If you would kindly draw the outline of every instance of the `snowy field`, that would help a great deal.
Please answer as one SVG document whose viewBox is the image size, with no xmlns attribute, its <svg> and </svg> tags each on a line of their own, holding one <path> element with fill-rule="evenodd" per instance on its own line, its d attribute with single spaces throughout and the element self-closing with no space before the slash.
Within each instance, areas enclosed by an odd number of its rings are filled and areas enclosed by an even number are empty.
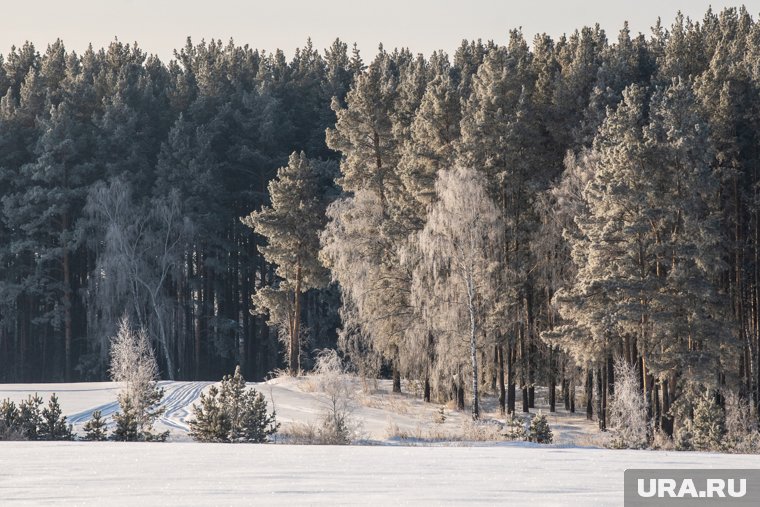
<svg viewBox="0 0 760 507">
<path fill-rule="evenodd" d="M 0 496 L 2 505 L 80 505 L 84 506 L 121 505 L 212 506 L 235 505 L 502 505 L 563 506 L 622 505 L 623 472 L 626 468 L 675 467 L 745 468 L 759 466 L 758 456 L 751 456 L 543 447 L 520 445 L 457 447 L 358 446 L 343 447 L 272 445 L 102 443 L 0 442 Z"/>
<path fill-rule="evenodd" d="M 367 394 L 357 386 L 355 417 L 361 422 L 364 441 L 370 445 L 341 447 L 317 446 L 201 444 L 188 442 L 187 425 L 191 405 L 209 382 L 164 382 L 166 411 L 157 428 L 170 430 L 170 443 L 0 442 L 0 505 L 104 505 L 185 505 L 443 505 L 622 505 L 623 472 L 627 468 L 743 468 L 760 466 L 760 456 L 640 451 L 618 451 L 590 447 L 598 433 L 582 414 L 557 413 L 548 416 L 558 444 L 550 446 L 523 443 L 469 442 L 434 443 L 425 438 L 432 434 L 461 434 L 469 415 L 447 409 L 444 424 L 434 422 L 439 405 L 426 404 L 412 394 L 391 394 L 387 383 L 380 383 Z M 78 384 L 0 385 L 0 399 L 10 397 L 17 402 L 36 391 L 46 402 L 52 392 L 58 393 L 63 410 L 78 430 L 97 408 L 107 415 L 115 412 L 118 386 L 112 383 L 84 383 Z M 295 422 L 317 421 L 324 406 L 308 379 L 281 378 L 253 386 L 273 402 L 284 428 Z M 495 417 L 495 400 L 485 397 L 485 415 Z"/>
</svg>

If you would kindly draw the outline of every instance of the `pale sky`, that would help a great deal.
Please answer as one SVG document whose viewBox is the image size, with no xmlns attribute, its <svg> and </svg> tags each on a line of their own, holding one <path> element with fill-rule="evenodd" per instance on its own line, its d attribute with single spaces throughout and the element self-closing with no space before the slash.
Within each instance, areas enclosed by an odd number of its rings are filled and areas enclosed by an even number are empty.
<svg viewBox="0 0 760 507">
<path fill-rule="evenodd" d="M 693 18 L 700 19 L 710 4 L 716 11 L 728 6 L 739 6 L 743 2 L 688 0 L 499 0 L 275 0 L 271 1 L 241 0 L 40 0 L 33 2 L 8 2 L 0 12 L 0 52 L 4 54 L 13 46 L 30 39 L 40 51 L 57 38 L 63 38 L 67 48 L 82 52 L 90 41 L 98 49 L 117 37 L 124 42 L 137 41 L 146 52 L 158 54 L 164 61 L 171 57 L 173 49 L 182 46 L 188 34 L 195 40 L 218 38 L 269 50 L 280 47 L 289 55 L 310 36 L 316 47 L 325 48 L 337 37 L 349 43 L 357 42 L 366 61 L 373 56 L 379 41 L 387 48 L 407 46 L 414 52 L 429 53 L 439 48 L 452 53 L 463 38 L 506 41 L 509 28 L 522 27 L 529 41 L 537 31 L 557 36 L 583 26 L 598 23 L 607 30 L 609 39 L 614 39 L 624 20 L 629 21 L 632 32 L 648 34 L 659 15 L 669 25 L 678 10 Z M 755 19 L 760 11 L 760 0 L 745 0 L 744 4 Z"/>
</svg>

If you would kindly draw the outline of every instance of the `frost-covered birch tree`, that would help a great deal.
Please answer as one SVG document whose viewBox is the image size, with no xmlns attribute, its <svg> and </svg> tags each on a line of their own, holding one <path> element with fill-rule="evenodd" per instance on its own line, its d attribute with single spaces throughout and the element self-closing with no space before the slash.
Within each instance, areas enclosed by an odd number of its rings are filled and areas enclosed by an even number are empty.
<svg viewBox="0 0 760 507">
<path fill-rule="evenodd" d="M 496 296 L 495 281 L 499 249 L 504 238 L 500 214 L 488 195 L 483 175 L 472 169 L 458 168 L 440 172 L 436 184 L 437 199 L 431 208 L 424 227 L 418 236 L 418 248 L 422 259 L 417 268 L 416 278 L 429 282 L 414 284 L 413 299 L 428 298 L 428 311 L 440 329 L 458 349 L 464 344 L 468 353 L 472 392 L 472 418 L 478 420 L 480 413 L 478 358 L 480 345 L 479 341 L 488 309 L 493 305 Z M 467 356 L 458 355 L 439 358 L 443 363 Z"/>
<path fill-rule="evenodd" d="M 175 344 L 169 328 L 172 319 L 170 298 L 165 292 L 186 242 L 191 236 L 192 228 L 190 223 L 182 214 L 178 193 L 172 193 L 165 199 L 148 200 L 141 203 L 134 196 L 131 186 L 118 177 L 107 184 L 103 183 L 93 186 L 88 197 L 87 208 L 93 228 L 98 234 L 102 249 L 90 287 L 92 304 L 100 308 L 98 315 L 103 321 L 93 323 L 93 330 L 105 337 L 115 326 L 120 312 L 126 306 L 140 328 L 146 330 L 159 345 L 160 355 L 165 364 L 167 377 L 172 380 L 177 373 L 175 366 Z M 100 354 L 106 354 L 108 343 L 100 343 Z"/>
<path fill-rule="evenodd" d="M 110 373 L 113 381 L 121 384 L 122 389 L 117 396 L 121 411 L 113 415 L 116 425 L 114 439 L 128 441 L 165 440 L 168 433 L 153 434 L 153 424 L 164 412 L 164 408 L 159 406 L 164 394 L 164 389 L 157 387 L 159 373 L 153 350 L 144 329 L 133 330 L 128 317 L 124 316 L 120 321 L 118 331 L 111 341 L 110 354 Z"/>
</svg>

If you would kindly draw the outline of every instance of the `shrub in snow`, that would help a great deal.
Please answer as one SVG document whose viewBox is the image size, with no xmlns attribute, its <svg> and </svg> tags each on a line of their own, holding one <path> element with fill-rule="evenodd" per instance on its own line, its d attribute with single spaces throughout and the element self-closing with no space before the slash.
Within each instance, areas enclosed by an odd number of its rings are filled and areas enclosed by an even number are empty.
<svg viewBox="0 0 760 507">
<path fill-rule="evenodd" d="M 647 414 L 644 396 L 640 389 L 636 370 L 624 360 L 616 360 L 614 367 L 615 391 L 609 405 L 610 426 L 615 431 L 610 441 L 610 446 L 616 448 L 631 448 L 636 449 L 645 447 L 647 443 Z"/>
<path fill-rule="evenodd" d="M 38 429 L 39 439 L 44 440 L 72 440 L 74 437 L 72 425 L 68 425 L 66 416 L 62 416 L 62 411 L 55 392 L 50 399 L 47 407 L 42 410 L 41 415 L 40 425 Z"/>
<path fill-rule="evenodd" d="M 529 441 L 544 444 L 552 443 L 553 439 L 553 435 L 546 417 L 540 410 L 533 418 L 530 425 L 528 437 Z"/>
<path fill-rule="evenodd" d="M 434 416 L 434 422 L 437 424 L 442 424 L 445 422 L 446 418 L 445 411 L 445 407 L 442 405 L 440 405 Z"/>
<path fill-rule="evenodd" d="M 507 417 L 502 435 L 508 440 L 516 440 L 521 441 L 527 439 L 527 434 L 525 420 L 521 417 L 517 416 L 513 413 Z"/>
<path fill-rule="evenodd" d="M 529 427 L 528 437 L 530 441 L 538 443 L 552 443 L 553 439 L 553 435 L 547 420 L 546 416 L 539 411 L 533 418 Z"/>
<path fill-rule="evenodd" d="M 650 449 L 655 450 L 675 450 L 675 443 L 673 438 L 664 431 L 656 427 L 652 432 L 651 437 Z"/>
<path fill-rule="evenodd" d="M 716 404 L 709 392 L 706 392 L 700 396 L 694 408 L 694 417 L 692 427 L 693 436 L 692 443 L 695 450 L 720 450 L 723 445 L 723 440 L 726 433 L 725 424 L 725 415 L 722 408 Z"/>
<path fill-rule="evenodd" d="M 113 416 L 116 426 L 113 436 L 114 440 L 129 441 L 164 441 L 169 432 L 153 433 L 153 424 L 163 413 L 164 409 L 159 405 L 164 395 L 164 389 L 157 387 L 158 367 L 146 334 L 142 329 L 136 332 L 131 329 L 127 318 L 123 317 L 120 322 L 118 333 L 111 341 L 111 379 L 122 384 L 122 389 L 117 397 L 121 409 Z"/>
<path fill-rule="evenodd" d="M 490 442 L 502 440 L 503 436 L 504 426 L 500 421 L 492 419 L 483 419 L 473 420 L 469 418 L 462 421 L 462 430 L 461 439 L 468 441 L 477 441 Z"/>
<path fill-rule="evenodd" d="M 355 408 L 355 392 L 352 377 L 346 371 L 336 350 L 326 349 L 318 354 L 312 376 L 316 381 L 317 388 L 321 393 L 323 406 L 320 433 L 321 444 L 342 445 L 349 444 L 358 437 L 359 424 L 353 417 L 353 412 Z"/>
<path fill-rule="evenodd" d="M 212 386 L 206 394 L 202 393 L 198 404 L 193 405 L 194 420 L 189 421 L 191 438 L 203 442 L 263 443 L 268 441 L 270 436 L 277 432 L 279 425 L 276 421 L 275 411 L 270 415 L 267 409 L 267 403 L 263 395 L 252 388 L 248 388 L 238 365 L 233 376 L 225 376 L 222 380 L 219 388 Z"/>
<path fill-rule="evenodd" d="M 679 451 L 689 451 L 694 450 L 693 441 L 692 420 L 687 419 L 676 429 L 674 438 L 675 442 L 675 449 Z"/>
<path fill-rule="evenodd" d="M 105 421 L 102 417 L 100 409 L 93 412 L 90 420 L 86 422 L 83 428 L 85 435 L 83 439 L 89 441 L 102 441 L 107 440 L 107 429 Z"/>
<path fill-rule="evenodd" d="M 760 434 L 758 431 L 757 419 L 753 417 L 750 405 L 747 400 L 742 399 L 733 392 L 726 393 L 725 414 L 725 419 L 726 437 L 724 440 L 724 446 L 726 450 L 739 453 L 755 453 L 760 451 Z"/>
</svg>

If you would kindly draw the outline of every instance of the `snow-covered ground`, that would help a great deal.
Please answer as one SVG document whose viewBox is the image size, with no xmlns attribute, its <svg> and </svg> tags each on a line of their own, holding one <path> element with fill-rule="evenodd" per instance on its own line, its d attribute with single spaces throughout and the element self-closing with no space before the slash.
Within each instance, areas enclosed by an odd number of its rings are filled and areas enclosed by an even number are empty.
<svg viewBox="0 0 760 507">
<path fill-rule="evenodd" d="M 423 403 L 415 394 L 391 394 L 389 383 L 381 382 L 367 390 L 357 384 L 355 417 L 361 422 L 365 442 L 376 445 L 342 447 L 316 446 L 204 444 L 188 442 L 187 424 L 192 404 L 210 382 L 164 382 L 166 411 L 157 428 L 170 430 L 172 443 L 0 442 L 0 505 L 117 505 L 329 505 L 362 504 L 459 505 L 463 504 L 558 505 L 622 505 L 623 472 L 627 468 L 681 467 L 740 468 L 760 466 L 758 456 L 639 451 L 617 451 L 592 447 L 599 432 L 582 414 L 559 413 L 548 415 L 557 444 L 550 447 L 524 443 L 470 442 L 432 443 L 438 436 L 458 436 L 451 440 L 463 440 L 469 415 L 444 408 L 445 422 L 435 422 L 441 406 Z M 57 393 L 64 412 L 78 430 L 97 408 L 107 415 L 117 410 L 116 397 L 119 387 L 112 383 L 79 383 L 75 384 L 0 385 L 0 399 L 9 397 L 17 402 L 36 392 L 46 401 L 53 392 Z M 294 423 L 317 422 L 325 405 L 310 378 L 284 378 L 251 385 L 263 393 L 276 409 L 284 428 Z M 485 416 L 496 417 L 495 399 L 484 398 Z M 539 391 L 538 406 L 543 406 L 543 396 Z M 404 387 L 413 393 L 413 384 Z"/>
<path fill-rule="evenodd" d="M 354 417 L 361 424 L 360 433 L 364 440 L 376 443 L 421 443 L 425 441 L 454 439 L 462 440 L 469 423 L 469 413 L 452 410 L 450 406 L 444 407 L 445 422 L 435 422 L 439 415 L 440 405 L 425 403 L 413 393 L 415 385 L 405 385 L 405 394 L 392 394 L 390 381 L 380 381 L 368 388 L 355 381 Z M 96 383 L 42 384 L 0 384 L 0 400 L 9 398 L 17 403 L 36 392 L 46 404 L 51 394 L 56 393 L 64 413 L 77 431 L 81 432 L 81 428 L 95 410 L 101 410 L 102 415 L 108 419 L 119 408 L 116 401 L 119 385 L 109 382 Z M 269 402 L 270 410 L 273 406 L 284 431 L 293 423 L 316 423 L 325 409 L 324 398 L 315 387 L 316 382 L 308 377 L 295 378 L 279 377 L 264 383 L 248 383 L 253 387 L 263 393 Z M 171 441 L 189 441 L 187 420 L 192 417 L 192 406 L 200 394 L 212 382 L 179 382 L 163 381 L 159 383 L 165 390 L 164 405 L 167 409 L 155 428 L 160 431 L 169 430 Z M 539 390 L 538 405 L 547 415 L 558 445 L 592 445 L 597 434 L 594 423 L 586 420 L 583 414 L 571 414 L 561 410 L 554 414 L 548 414 Z M 484 418 L 498 418 L 496 400 L 493 396 L 486 396 L 483 401 Z"/>
<path fill-rule="evenodd" d="M 623 471 L 628 468 L 675 467 L 745 468 L 759 466 L 757 456 L 544 447 L 508 444 L 487 447 L 325 446 L 252 445 L 178 443 L 168 444 L 116 443 L 0 442 L 0 505 L 133 505 L 192 506 L 255 505 L 478 505 L 585 506 L 622 505 Z"/>
</svg>

